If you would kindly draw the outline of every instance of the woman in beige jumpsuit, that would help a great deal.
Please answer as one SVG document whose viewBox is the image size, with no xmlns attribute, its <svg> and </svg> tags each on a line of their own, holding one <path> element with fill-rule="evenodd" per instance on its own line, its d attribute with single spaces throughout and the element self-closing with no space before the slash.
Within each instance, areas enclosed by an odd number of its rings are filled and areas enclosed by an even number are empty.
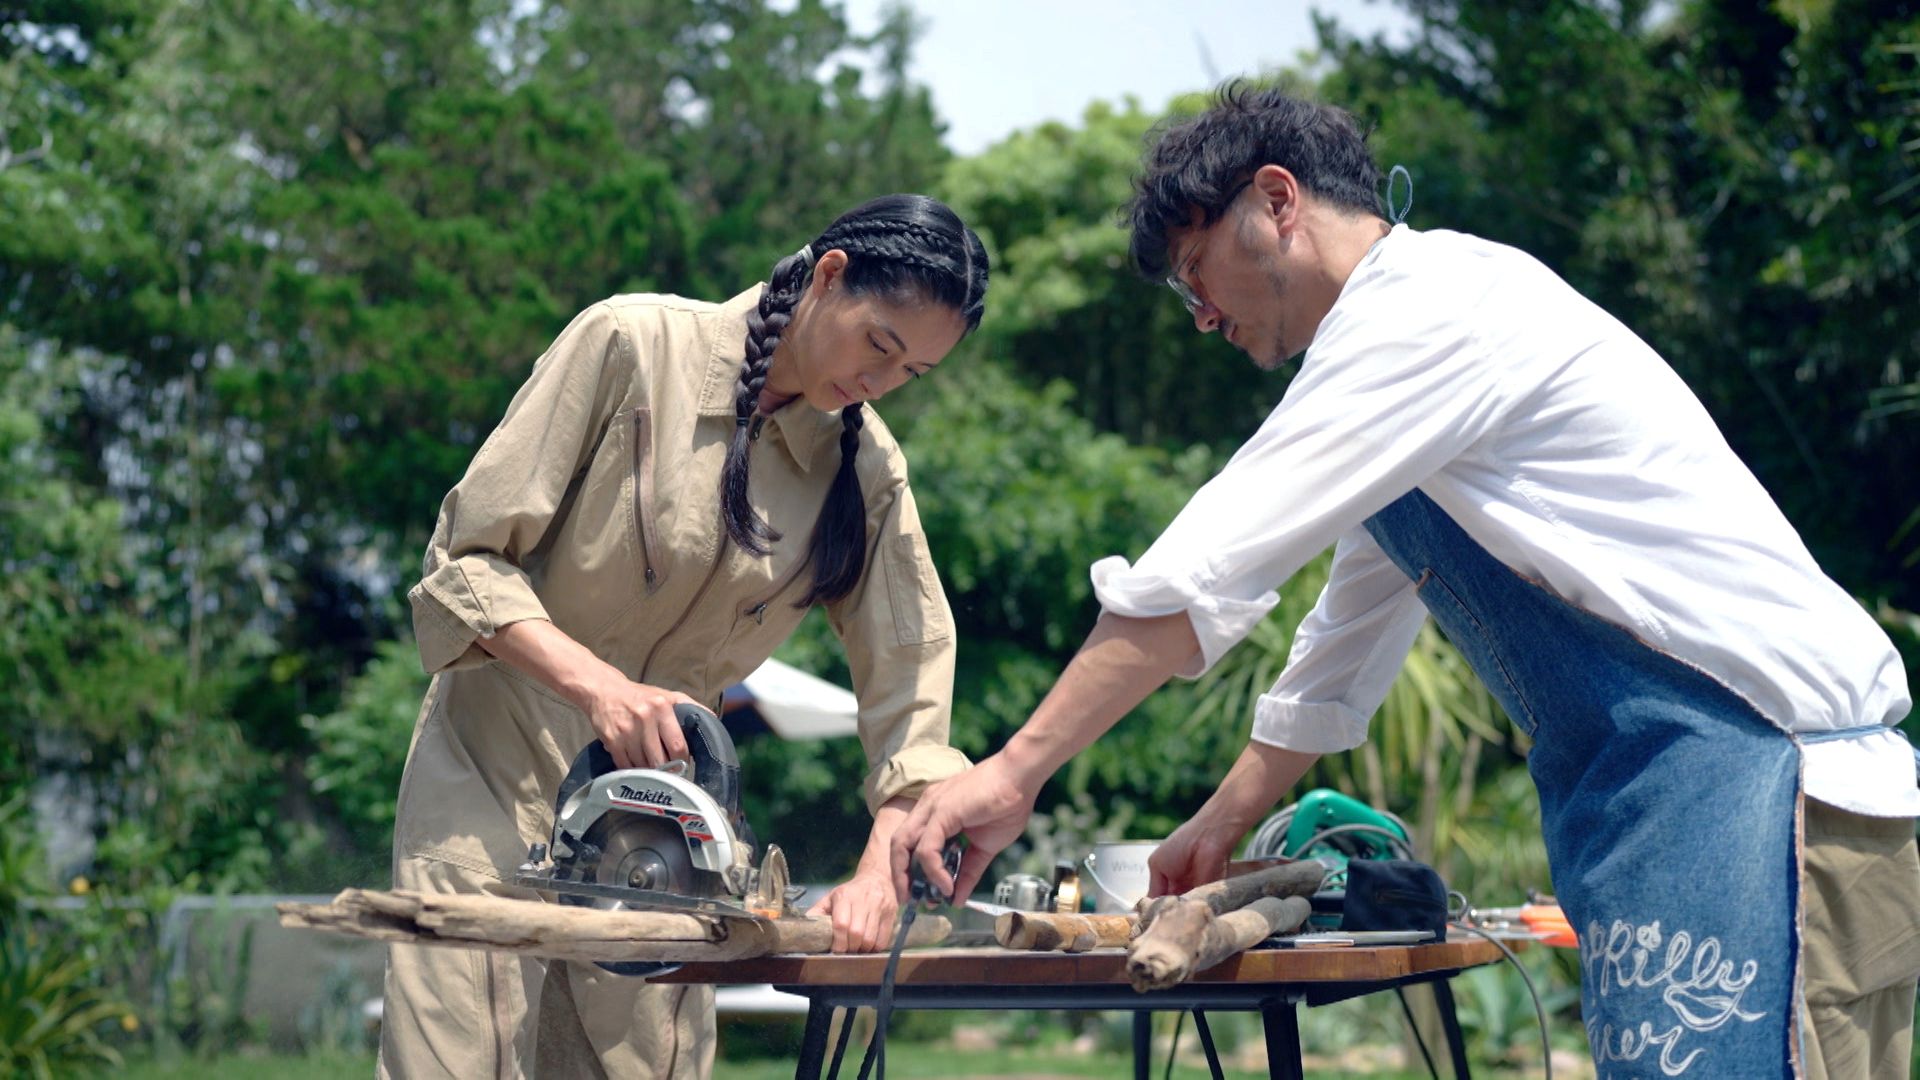
<svg viewBox="0 0 1920 1080">
<path fill-rule="evenodd" d="M 621 767 L 661 764 L 686 752 L 672 706 L 690 700 L 719 712 L 723 689 L 758 667 L 818 602 L 845 645 L 859 701 L 859 731 L 870 767 L 863 790 L 875 822 L 857 872 L 814 908 L 834 921 L 836 950 L 880 949 L 898 911 L 888 878 L 887 839 L 921 789 L 967 765 L 947 743 L 954 646 L 949 609 L 930 559 L 897 443 L 863 404 L 932 369 L 981 318 L 988 262 L 979 240 L 945 205 L 921 196 L 890 196 L 852 210 L 772 270 L 768 282 L 719 305 L 654 294 L 612 297 L 579 314 L 542 357 L 442 507 L 419 584 L 410 592 L 419 650 L 433 679 L 414 736 L 398 800 L 393 869 L 396 889 L 539 898 L 509 881 L 531 843 L 550 838 L 553 796 L 573 756 L 598 737 Z M 700 1077 L 711 1071 L 714 1023 L 710 988 L 654 986 L 587 966 L 467 950 L 394 946 L 390 949 L 379 1073 L 395 1077 Z"/>
</svg>

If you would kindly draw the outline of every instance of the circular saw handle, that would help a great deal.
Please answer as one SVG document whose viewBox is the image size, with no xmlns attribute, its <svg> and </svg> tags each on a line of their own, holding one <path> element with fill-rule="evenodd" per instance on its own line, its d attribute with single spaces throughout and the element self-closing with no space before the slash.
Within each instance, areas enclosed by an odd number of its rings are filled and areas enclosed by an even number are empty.
<svg viewBox="0 0 1920 1080">
<path fill-rule="evenodd" d="M 697 704 L 682 703 L 675 706 L 675 715 L 680 724 L 692 764 L 694 782 L 714 798 L 734 819 L 740 815 L 741 786 L 739 761 L 731 738 L 719 718 L 712 712 Z"/>
<path fill-rule="evenodd" d="M 736 826 L 742 823 L 740 765 L 730 736 L 717 715 L 697 704 L 682 703 L 675 706 L 675 714 L 687 745 L 692 767 L 692 780 L 722 806 Z M 616 771 L 617 766 L 601 740 L 596 738 L 588 743 L 574 759 L 556 795 L 555 806 L 557 813 L 576 790 L 597 777 Z"/>
</svg>

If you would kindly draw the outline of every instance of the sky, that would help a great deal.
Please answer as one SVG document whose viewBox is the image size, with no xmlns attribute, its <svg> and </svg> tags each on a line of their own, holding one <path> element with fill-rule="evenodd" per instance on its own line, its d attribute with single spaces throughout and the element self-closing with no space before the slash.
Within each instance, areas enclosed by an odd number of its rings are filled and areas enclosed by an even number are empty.
<svg viewBox="0 0 1920 1080">
<path fill-rule="evenodd" d="M 1134 96 L 1149 110 L 1159 111 L 1175 94 L 1209 88 L 1221 79 L 1293 64 L 1315 44 L 1310 12 L 1332 12 L 1343 28 L 1366 37 L 1381 31 L 1397 41 L 1409 34 L 1413 22 L 1401 9 L 1376 0 L 1103 0 L 906 0 L 923 24 L 909 75 L 930 88 L 936 110 L 948 125 L 947 144 L 961 155 L 973 154 L 1011 133 L 1050 120 L 1077 123 L 1089 102 Z M 846 15 L 855 32 L 872 32 L 889 0 L 845 0 Z"/>
</svg>

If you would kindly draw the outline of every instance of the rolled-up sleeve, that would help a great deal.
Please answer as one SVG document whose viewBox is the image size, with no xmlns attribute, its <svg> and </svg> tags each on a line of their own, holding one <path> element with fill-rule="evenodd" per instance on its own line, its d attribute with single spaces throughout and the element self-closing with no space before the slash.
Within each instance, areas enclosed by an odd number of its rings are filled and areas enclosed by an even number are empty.
<svg viewBox="0 0 1920 1080">
<path fill-rule="evenodd" d="M 1349 750 L 1365 741 L 1370 719 L 1387 695 L 1427 615 L 1410 579 L 1392 563 L 1364 529 L 1358 527 L 1339 538 L 1328 580 L 1315 606 L 1296 631 L 1287 664 L 1271 690 L 1257 701 L 1251 736 L 1254 741 L 1304 753 L 1327 754 Z"/>
<path fill-rule="evenodd" d="M 965 755 L 948 745 L 955 653 L 952 616 L 930 555 L 915 505 L 902 471 L 877 495 L 869 495 L 869 560 L 859 582 L 848 595 L 828 608 L 829 620 L 846 648 L 859 709 L 859 734 L 870 766 L 863 794 L 871 812 L 897 796 L 916 797 L 930 784 L 961 772 L 970 764 Z"/>
<path fill-rule="evenodd" d="M 1134 618 L 1188 613 L 1201 649 L 1178 673 L 1191 679 L 1205 673 L 1277 604 L 1277 587 L 1343 534 L 1414 488 L 1493 429 L 1515 394 L 1476 345 L 1466 321 L 1444 301 L 1403 304 L 1367 318 L 1330 314 L 1285 398 L 1224 468 L 1198 491 L 1157 540 L 1132 564 L 1113 556 L 1093 565 L 1090 576 L 1104 611 Z"/>
<path fill-rule="evenodd" d="M 575 475 L 586 462 L 630 382 L 636 363 L 632 343 L 606 305 L 597 305 L 578 315 L 542 356 L 457 485 L 446 496 L 424 559 L 423 578 L 408 592 L 422 665 L 430 673 L 479 665 L 489 657 L 474 643 L 515 622 L 548 617 L 524 565 L 527 554 L 537 548 L 547 533 Z"/>
</svg>

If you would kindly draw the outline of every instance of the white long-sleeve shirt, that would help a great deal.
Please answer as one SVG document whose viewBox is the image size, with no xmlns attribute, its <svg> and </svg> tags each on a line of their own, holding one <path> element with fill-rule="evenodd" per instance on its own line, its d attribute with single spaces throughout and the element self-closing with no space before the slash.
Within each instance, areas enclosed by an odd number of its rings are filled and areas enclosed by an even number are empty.
<svg viewBox="0 0 1920 1080">
<path fill-rule="evenodd" d="M 1093 564 L 1093 586 L 1106 611 L 1142 618 L 1187 611 L 1202 648 L 1182 675 L 1201 675 L 1278 603 L 1274 589 L 1330 544 L 1336 544 L 1329 584 L 1297 632 L 1286 669 L 1257 706 L 1252 738 L 1301 752 L 1334 753 L 1360 745 L 1427 614 L 1410 582 L 1360 526 L 1365 519 L 1417 486 L 1491 554 L 1525 577 L 1712 676 L 1792 732 L 1899 723 L 1912 705 L 1901 661 L 1885 633 L 1816 563 L 1799 537 L 1682 381 L 1648 345 L 1526 253 L 1465 234 L 1395 227 L 1358 265 L 1318 330 L 1286 395 L 1255 434 L 1197 494 L 1134 566 L 1115 556 Z M 1858 813 L 1920 817 L 1913 751 L 1896 730 L 1808 745 L 1802 754 L 1808 795 Z"/>
</svg>

